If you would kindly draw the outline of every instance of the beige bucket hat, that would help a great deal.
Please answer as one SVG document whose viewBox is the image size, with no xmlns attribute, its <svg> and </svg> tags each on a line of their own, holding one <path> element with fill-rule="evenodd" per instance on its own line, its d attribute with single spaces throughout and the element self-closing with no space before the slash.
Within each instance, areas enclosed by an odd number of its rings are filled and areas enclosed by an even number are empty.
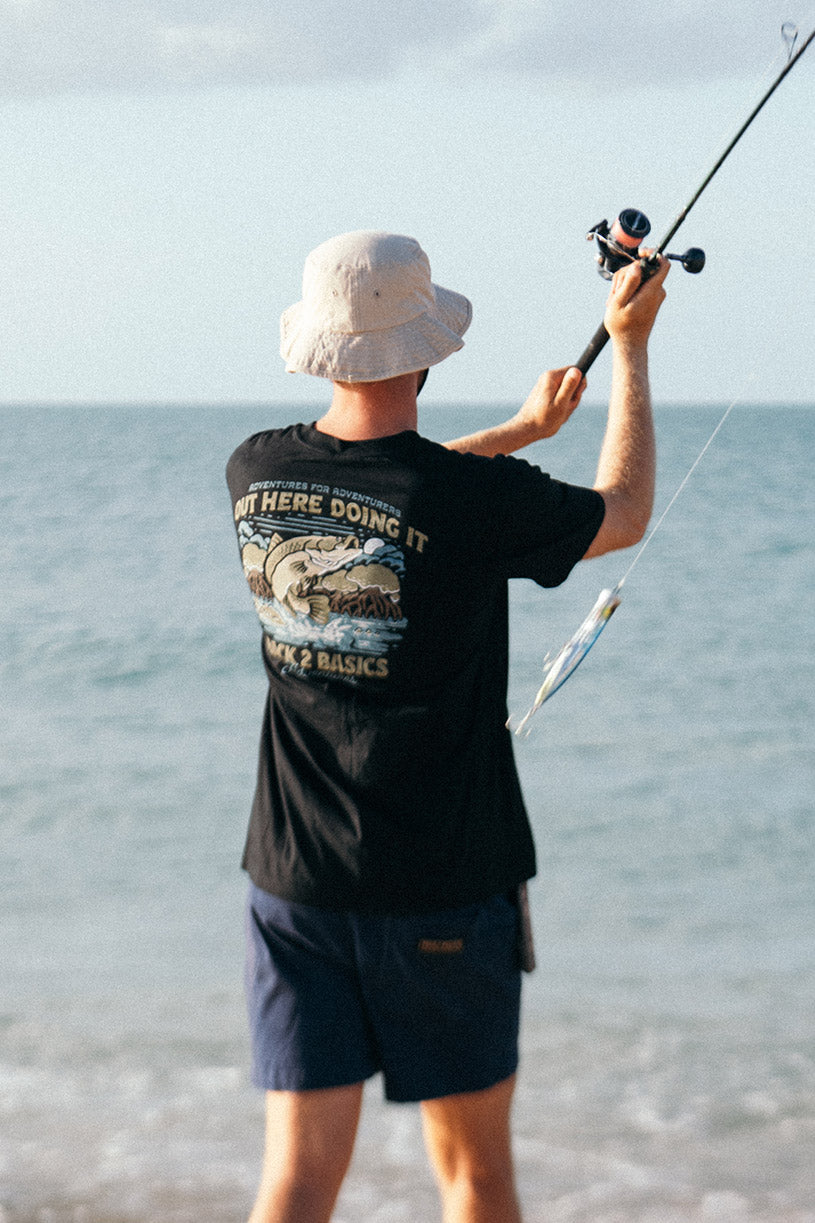
<svg viewBox="0 0 815 1223">
<path fill-rule="evenodd" d="M 313 250 L 306 259 L 301 301 L 285 310 L 281 317 L 281 352 L 289 372 L 303 372 L 337 381 L 358 382 L 378 381 L 430 367 L 464 346 L 462 336 L 471 322 L 472 308 L 467 298 L 432 283 L 429 260 L 419 244 L 411 237 L 376 231 L 355 231 L 328 240 Z"/>
</svg>

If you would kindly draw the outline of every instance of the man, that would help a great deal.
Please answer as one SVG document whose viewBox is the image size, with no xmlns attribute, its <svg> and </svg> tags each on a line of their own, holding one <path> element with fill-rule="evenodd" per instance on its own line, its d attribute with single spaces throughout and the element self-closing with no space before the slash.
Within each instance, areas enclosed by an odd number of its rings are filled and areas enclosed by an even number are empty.
<svg viewBox="0 0 815 1223">
<path fill-rule="evenodd" d="M 331 405 L 317 423 L 258 433 L 235 450 L 226 469 L 243 564 L 263 627 L 263 659 L 269 681 L 256 790 L 243 862 L 249 878 L 247 981 L 253 1048 L 253 1078 L 267 1093 L 267 1142 L 262 1181 L 250 1223 L 322 1223 L 329 1219 L 353 1150 L 364 1080 L 381 1071 L 389 1100 L 421 1102 L 426 1145 L 441 1191 L 445 1223 L 515 1223 L 520 1219 L 510 1150 L 510 1108 L 517 1065 L 523 886 L 535 871 L 534 850 L 506 729 L 507 579 L 526 576 L 544 587 L 561 583 L 578 560 L 631 545 L 642 537 L 652 509 L 655 456 L 645 346 L 664 294 L 665 260 L 644 284 L 636 262 L 615 277 L 604 320 L 614 349 L 608 424 L 593 490 L 561 484 L 509 453 L 555 433 L 577 407 L 586 383 L 576 368 L 544 373 L 519 413 L 501 425 L 442 447 L 417 434 L 417 397 L 428 368 L 460 348 L 472 312 L 467 299 L 433 284 L 426 255 L 410 237 L 362 231 L 326 241 L 306 261 L 302 300 L 283 314 L 281 351 L 289 367 L 333 382 Z"/>
</svg>

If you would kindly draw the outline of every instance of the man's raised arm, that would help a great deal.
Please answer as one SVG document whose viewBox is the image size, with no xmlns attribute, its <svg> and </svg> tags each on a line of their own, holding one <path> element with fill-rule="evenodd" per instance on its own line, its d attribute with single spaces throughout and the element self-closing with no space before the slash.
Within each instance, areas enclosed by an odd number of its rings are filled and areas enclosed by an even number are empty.
<svg viewBox="0 0 815 1223">
<path fill-rule="evenodd" d="M 665 297 L 663 283 L 670 266 L 666 259 L 660 259 L 659 267 L 653 276 L 643 281 L 640 263 L 632 263 L 615 274 L 603 321 L 612 340 L 612 383 L 607 426 L 601 450 L 594 487 L 603 497 L 606 506 L 603 522 L 584 560 L 635 544 L 643 537 L 652 513 L 655 481 L 656 451 L 648 373 L 647 343 L 658 311 Z"/>
</svg>

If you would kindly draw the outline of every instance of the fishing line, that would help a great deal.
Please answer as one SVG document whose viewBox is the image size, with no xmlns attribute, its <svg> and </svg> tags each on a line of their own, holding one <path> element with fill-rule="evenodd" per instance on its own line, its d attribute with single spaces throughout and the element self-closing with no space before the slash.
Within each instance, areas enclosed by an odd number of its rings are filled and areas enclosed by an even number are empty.
<svg viewBox="0 0 815 1223">
<path fill-rule="evenodd" d="M 616 589 L 620 589 L 638 562 L 691 478 L 707 451 L 722 428 L 734 407 L 742 401 L 750 384 L 755 380 L 755 369 L 751 374 L 738 396 L 730 403 L 713 431 L 676 490 L 657 521 L 648 534 L 625 573 L 618 583 Z"/>
</svg>

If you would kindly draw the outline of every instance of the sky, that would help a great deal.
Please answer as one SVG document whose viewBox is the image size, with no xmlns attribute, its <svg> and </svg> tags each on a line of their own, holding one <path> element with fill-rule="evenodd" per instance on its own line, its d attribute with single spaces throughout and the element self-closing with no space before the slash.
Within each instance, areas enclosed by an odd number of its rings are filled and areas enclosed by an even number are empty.
<svg viewBox="0 0 815 1223">
<path fill-rule="evenodd" d="M 660 239 L 786 61 L 782 24 L 798 22 L 799 45 L 815 25 L 813 0 L 798 12 L 773 0 L 631 0 L 622 8 L 615 0 L 417 0 L 392 6 L 380 0 L 72 0 L 0 0 L 1 403 L 320 403 L 330 388 L 316 379 L 286 374 L 279 353 L 278 315 L 300 295 L 303 259 L 311 248 L 335 233 L 368 227 L 412 234 L 429 254 L 435 280 L 472 298 L 475 316 L 464 349 L 433 370 L 424 396 L 434 402 L 520 403 L 542 370 L 576 361 L 601 319 L 608 285 L 598 276 L 586 230 L 630 205 L 645 211 Z M 815 402 L 815 284 L 813 242 L 815 187 L 815 45 L 784 81 L 683 224 L 671 248 L 704 247 L 708 266 L 696 277 L 674 265 L 651 346 L 652 383 L 656 402 Z M 590 373 L 587 402 L 607 397 L 610 362 L 605 352 Z"/>
</svg>

